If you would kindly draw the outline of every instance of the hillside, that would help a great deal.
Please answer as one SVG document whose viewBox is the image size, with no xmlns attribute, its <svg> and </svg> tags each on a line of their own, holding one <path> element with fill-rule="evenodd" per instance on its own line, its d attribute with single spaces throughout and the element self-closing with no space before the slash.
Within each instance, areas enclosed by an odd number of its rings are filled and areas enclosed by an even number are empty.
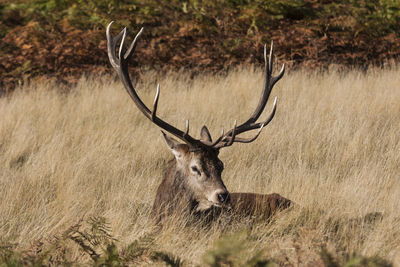
<svg viewBox="0 0 400 267">
<path fill-rule="evenodd" d="M 224 0 L 174 0 L 170 1 L 154 0 L 101 1 L 64 0 L 0 1 L 0 91 L 4 92 L 10 90 L 16 85 L 33 77 L 52 77 L 65 84 L 76 81 L 83 73 L 104 73 L 110 70 L 106 54 L 105 27 L 112 20 L 117 21 L 113 29 L 116 32 L 126 25 L 132 33 L 145 26 L 144 38 L 140 43 L 134 65 L 136 67 L 165 70 L 186 68 L 195 74 L 201 71 L 215 72 L 224 71 L 237 64 L 260 64 L 262 59 L 262 45 L 273 40 L 276 44 L 276 54 L 289 65 L 290 70 L 300 66 L 310 68 L 328 67 L 333 65 L 337 68 L 358 67 L 365 68 L 371 65 L 383 65 L 398 59 L 400 54 L 400 2 L 396 0 L 381 0 L 367 1 L 357 0 L 333 1 L 298 0 L 286 1 L 236 0 L 232 1 Z"/>
</svg>

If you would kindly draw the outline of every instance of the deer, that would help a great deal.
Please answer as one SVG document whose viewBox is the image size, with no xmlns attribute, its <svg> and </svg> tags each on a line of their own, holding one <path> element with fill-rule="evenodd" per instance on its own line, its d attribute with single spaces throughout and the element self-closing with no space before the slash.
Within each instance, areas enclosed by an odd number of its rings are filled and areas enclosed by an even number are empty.
<svg viewBox="0 0 400 267">
<path fill-rule="evenodd" d="M 186 120 L 186 128 L 184 132 L 160 118 L 157 114 L 157 109 L 161 87 L 158 83 L 152 110 L 145 105 L 138 95 L 131 81 L 128 64 L 136 48 L 138 40 L 143 32 L 143 28 L 137 33 L 129 47 L 125 50 L 125 43 L 127 31 L 126 27 L 117 35 L 113 37 L 110 32 L 112 22 L 106 27 L 107 50 L 110 63 L 117 73 L 128 94 L 142 114 L 153 123 L 160 128 L 167 145 L 175 157 L 169 162 L 161 183 L 157 190 L 151 213 L 151 215 L 158 223 L 175 212 L 200 216 L 211 210 L 218 210 L 215 216 L 224 212 L 241 216 L 260 216 L 264 218 L 269 218 L 277 212 L 289 208 L 293 202 L 277 193 L 269 194 L 244 193 L 242 192 L 232 193 L 228 191 L 221 177 L 225 166 L 218 156 L 221 149 L 231 146 L 235 143 L 250 143 L 256 140 L 265 126 L 269 124 L 275 116 L 277 105 L 277 96 L 275 98 L 271 112 L 265 121 L 257 122 L 267 103 L 273 87 L 283 76 L 285 72 L 285 63 L 281 69 L 277 76 L 272 76 L 272 67 L 274 59 L 273 52 L 273 42 L 271 42 L 269 57 L 267 61 L 267 48 L 264 44 L 264 68 L 265 76 L 261 96 L 255 110 L 245 122 L 239 125 L 234 121 L 233 128 L 226 132 L 222 131 L 220 136 L 213 140 L 209 131 L 205 125 L 201 128 L 199 140 L 189 134 L 189 120 Z M 258 130 L 252 138 L 245 138 L 238 136 L 252 130 Z M 116 48 L 119 41 L 118 55 Z"/>
</svg>

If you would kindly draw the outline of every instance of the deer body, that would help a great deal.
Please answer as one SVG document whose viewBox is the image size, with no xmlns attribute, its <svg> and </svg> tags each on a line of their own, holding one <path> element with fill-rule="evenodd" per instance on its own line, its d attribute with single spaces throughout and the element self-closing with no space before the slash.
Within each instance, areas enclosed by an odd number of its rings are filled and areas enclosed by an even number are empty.
<svg viewBox="0 0 400 267">
<path fill-rule="evenodd" d="M 181 184 L 185 178 L 181 176 L 174 177 L 173 172 L 174 170 L 172 164 L 167 170 L 164 178 L 158 188 L 156 194 L 152 209 L 151 215 L 156 222 L 159 223 L 166 217 L 170 216 L 177 212 L 182 213 L 186 216 L 201 215 L 201 211 L 197 201 L 185 188 L 182 188 Z M 216 214 L 220 214 L 221 212 L 232 213 L 239 216 L 255 216 L 265 218 L 269 218 L 275 213 L 290 207 L 293 203 L 289 200 L 276 193 L 270 194 L 262 194 L 237 192 L 237 193 L 229 193 L 229 201 L 223 206 L 217 208 L 221 210 Z"/>
<path fill-rule="evenodd" d="M 206 126 L 202 127 L 200 134 L 201 138 L 197 139 L 189 135 L 189 121 L 186 121 L 186 131 L 181 131 L 157 116 L 157 108 L 160 90 L 160 86 L 158 85 L 152 111 L 143 103 L 132 84 L 128 70 L 128 63 L 135 50 L 137 41 L 143 30 L 142 28 L 126 51 L 124 51 L 126 28 L 119 33 L 116 37 L 112 37 L 110 33 L 111 22 L 108 26 L 106 32 L 107 36 L 108 54 L 111 64 L 118 74 L 126 90 L 140 111 L 157 126 L 183 141 L 182 143 L 167 135 L 162 131 L 165 140 L 175 159 L 170 162 L 163 179 L 157 191 L 152 211 L 153 217 L 158 221 L 174 212 L 193 214 L 207 214 L 211 210 L 217 210 L 216 215 L 224 212 L 247 216 L 256 215 L 268 218 L 279 210 L 287 208 L 291 205 L 291 201 L 277 194 L 229 193 L 222 180 L 221 176 L 224 166 L 218 156 L 220 149 L 230 146 L 237 142 L 244 143 L 250 143 L 257 139 L 263 128 L 275 117 L 277 98 L 275 98 L 272 111 L 265 121 L 257 122 L 265 107 L 273 87 L 283 77 L 285 69 L 284 65 L 277 76 L 272 76 L 273 50 L 273 44 L 270 49 L 269 60 L 267 60 L 266 46 L 264 46 L 265 72 L 264 85 L 259 102 L 255 110 L 248 120 L 238 126 L 235 121 L 232 129 L 226 132 L 222 131 L 221 136 L 213 140 Z M 240 134 L 252 130 L 259 130 L 253 138 L 245 138 L 239 137 Z M 120 41 L 118 57 L 116 53 L 116 45 Z"/>
<path fill-rule="evenodd" d="M 265 218 L 269 218 L 277 212 L 289 208 L 293 203 L 288 199 L 287 199 L 276 193 L 268 194 L 244 193 L 238 192 L 240 193 L 230 193 L 230 207 L 234 213 L 240 216 L 257 216 Z"/>
<path fill-rule="evenodd" d="M 190 189 L 185 175 L 177 169 L 176 160 L 171 160 L 167 168 L 163 179 L 157 190 L 155 199 L 153 205 L 151 215 L 157 222 L 161 222 L 164 218 L 172 215 L 177 212 L 190 216 L 196 214 L 201 214 L 201 211 L 207 210 L 214 205 L 200 205 L 198 200 Z M 270 194 L 242 193 L 230 193 L 226 203 L 217 208 L 222 212 L 232 212 L 237 215 L 242 216 L 255 216 L 268 218 L 276 212 L 290 207 L 291 201 L 275 193 Z"/>
</svg>

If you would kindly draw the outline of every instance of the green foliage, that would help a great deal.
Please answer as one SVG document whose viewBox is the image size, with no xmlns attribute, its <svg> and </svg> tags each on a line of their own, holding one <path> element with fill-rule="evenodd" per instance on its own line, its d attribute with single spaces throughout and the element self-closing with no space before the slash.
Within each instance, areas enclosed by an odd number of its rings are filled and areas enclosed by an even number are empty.
<svg viewBox="0 0 400 267">
<path fill-rule="evenodd" d="M 120 248 L 116 239 L 112 237 L 108 223 L 103 217 L 92 217 L 84 222 L 81 220 L 76 224 L 70 227 L 63 233 L 49 240 L 36 242 L 29 250 L 23 251 L 19 250 L 17 245 L 4 241 L 0 242 L 0 266 L 27 266 L 70 265 L 81 264 L 84 262 L 70 262 L 69 255 L 73 248 L 78 247 L 83 254 L 89 257 L 90 262 L 85 262 L 93 266 L 129 266 L 133 264 L 157 262 L 169 266 L 182 266 L 183 262 L 179 257 L 163 251 L 153 250 L 154 241 L 151 235 L 145 235 L 140 237 L 125 248 Z"/>
<path fill-rule="evenodd" d="M 377 256 L 370 257 L 353 254 L 352 256 L 347 257 L 347 259 L 344 264 L 340 264 L 337 262 L 339 262 L 332 254 L 328 252 L 326 248 L 322 248 L 321 252 L 320 253 L 321 258 L 325 266 L 330 267 L 341 267 L 339 266 L 348 267 L 389 267 L 393 266 L 391 263 Z"/>
<path fill-rule="evenodd" d="M 155 16 L 161 16 L 172 15 L 178 19 L 177 23 L 184 23 L 194 18 L 197 29 L 207 32 L 219 31 L 217 20 L 224 20 L 226 16 L 235 16 L 239 23 L 246 27 L 247 31 L 257 31 L 261 28 L 267 29 L 276 25 L 279 20 L 302 20 L 309 21 L 313 19 L 319 19 L 323 20 L 327 17 L 342 16 L 350 16 L 357 20 L 358 25 L 356 32 L 364 31 L 379 36 L 392 32 L 399 34 L 400 12 L 400 2 L 396 0 L 376 0 L 372 1 L 350 0 L 338 2 L 326 1 L 314 6 L 312 1 L 302 0 L 287 1 L 283 0 L 274 1 L 252 0 L 237 0 L 233 1 L 223 0 L 216 1 L 210 0 L 182 0 L 162 1 L 150 0 L 145 2 L 137 0 L 120 1 L 116 0 L 109 1 L 103 0 L 98 1 L 68 0 L 36 0 L 27 1 L 17 4 L 7 4 L 1 7 L 1 20 L 7 20 L 7 14 L 18 12 L 25 23 L 32 20 L 41 21 L 51 24 L 66 18 L 81 28 L 90 28 L 103 26 L 112 18 L 121 20 L 128 26 L 134 24 L 155 23 Z"/>
<path fill-rule="evenodd" d="M 247 232 L 239 232 L 232 235 L 228 235 L 220 239 L 215 243 L 214 248 L 206 252 L 203 257 L 204 263 L 211 267 L 224 266 L 248 266 L 246 267 L 255 266 L 273 266 L 273 262 L 270 260 L 263 257 L 263 253 L 261 251 L 255 252 L 251 252 Z M 248 255 L 253 255 L 249 257 Z"/>
<path fill-rule="evenodd" d="M 158 262 L 162 262 L 168 266 L 176 267 L 183 266 L 183 262 L 180 258 L 169 253 L 157 251 L 155 252 L 154 252 L 151 258 L 155 261 Z"/>
<path fill-rule="evenodd" d="M 396 0 L 378 0 L 370 1 L 350 0 L 349 3 L 354 7 L 351 11 L 352 15 L 355 17 L 360 26 L 359 31 L 363 31 L 373 36 L 380 36 L 385 35 L 389 33 L 395 32 L 399 35 L 400 19 L 400 2 Z"/>
<path fill-rule="evenodd" d="M 0 241 L 0 266 L 41 266 L 58 265 L 69 266 L 80 264 L 95 266 L 128 266 L 142 264 L 152 264 L 157 263 L 169 266 L 186 266 L 185 262 L 178 256 L 168 252 L 156 250 L 153 236 L 149 234 L 141 236 L 126 247 L 119 246 L 117 240 L 112 237 L 109 226 L 103 217 L 92 217 L 85 221 L 81 220 L 76 224 L 70 227 L 63 233 L 53 238 L 35 242 L 29 250 L 19 250 L 18 245 L 5 241 Z M 266 257 L 262 250 L 254 250 L 254 242 L 245 230 L 226 235 L 217 240 L 212 248 L 203 254 L 203 264 L 211 267 L 226 266 L 243 266 L 247 267 L 272 266 L 278 266 L 279 262 Z M 320 261 L 326 267 L 337 267 L 341 266 L 348 267 L 389 267 L 393 266 L 390 262 L 377 256 L 368 257 L 357 254 L 335 256 L 324 247 L 320 251 Z M 70 262 L 70 253 L 74 247 L 78 247 L 83 254 L 81 259 L 88 255 L 89 262 Z"/>
<path fill-rule="evenodd" d="M 3 240 L 0 244 L 0 266 L 17 266 L 22 265 L 22 263 L 20 259 L 21 258 L 20 254 L 16 251 L 15 250 L 15 245 L 9 243 L 4 241 Z"/>
<path fill-rule="evenodd" d="M 84 252 L 90 256 L 93 261 L 97 264 L 100 262 L 112 261 L 118 255 L 114 243 L 115 239 L 112 238 L 109 227 L 104 218 L 100 217 L 91 217 L 87 222 L 89 226 L 87 229 L 80 230 L 83 226 L 79 223 L 68 229 L 64 234 L 64 239 L 69 239 L 75 242 Z M 101 252 L 98 252 L 100 248 Z"/>
<path fill-rule="evenodd" d="M 87 221 L 88 225 L 87 229 L 80 230 L 81 226 L 80 223 L 71 228 L 64 234 L 65 238 L 73 240 L 82 250 L 85 254 L 89 255 L 93 262 L 93 266 L 125 266 L 143 261 L 144 258 L 150 261 L 163 263 L 169 266 L 182 266 L 182 260 L 178 257 L 162 251 L 156 251 L 152 249 L 153 243 L 153 239 L 151 235 L 145 235 L 140 237 L 125 248 L 119 250 L 116 244 L 116 240 L 111 236 L 109 227 L 106 221 L 103 217 L 92 217 Z"/>
</svg>

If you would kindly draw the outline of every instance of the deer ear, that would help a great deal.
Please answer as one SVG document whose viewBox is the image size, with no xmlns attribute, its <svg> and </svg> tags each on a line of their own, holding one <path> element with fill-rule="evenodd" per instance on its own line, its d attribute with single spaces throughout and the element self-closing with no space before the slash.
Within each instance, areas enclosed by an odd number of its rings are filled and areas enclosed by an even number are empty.
<svg viewBox="0 0 400 267">
<path fill-rule="evenodd" d="M 201 134 L 200 132 L 201 138 L 201 140 L 205 141 L 212 142 L 212 138 L 208 129 L 205 125 L 201 128 Z"/>
<path fill-rule="evenodd" d="M 182 157 L 188 150 L 187 146 L 188 145 L 179 143 L 178 141 L 173 138 L 168 136 L 162 131 L 161 131 L 166 142 L 168 146 L 173 153 L 177 159 L 182 158 Z"/>
</svg>

